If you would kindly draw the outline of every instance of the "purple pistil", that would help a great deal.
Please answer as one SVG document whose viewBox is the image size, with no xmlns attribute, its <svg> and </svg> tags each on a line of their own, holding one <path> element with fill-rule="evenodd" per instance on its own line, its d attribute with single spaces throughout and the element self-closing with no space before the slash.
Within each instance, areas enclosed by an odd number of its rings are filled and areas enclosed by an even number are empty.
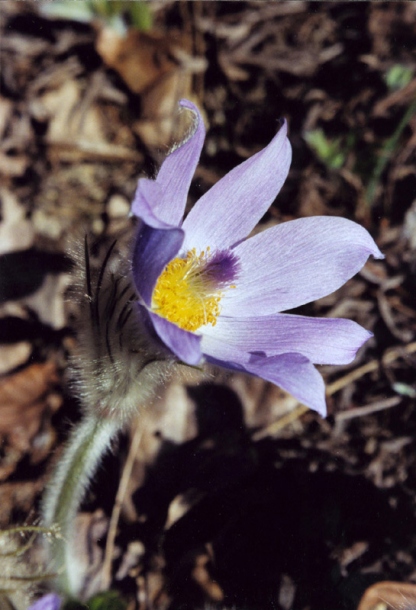
<svg viewBox="0 0 416 610">
<path fill-rule="evenodd" d="M 218 250 L 208 257 L 205 265 L 201 271 L 201 275 L 213 285 L 214 285 L 218 288 L 225 288 L 229 286 L 237 279 L 240 265 L 238 257 L 229 250 Z"/>
</svg>

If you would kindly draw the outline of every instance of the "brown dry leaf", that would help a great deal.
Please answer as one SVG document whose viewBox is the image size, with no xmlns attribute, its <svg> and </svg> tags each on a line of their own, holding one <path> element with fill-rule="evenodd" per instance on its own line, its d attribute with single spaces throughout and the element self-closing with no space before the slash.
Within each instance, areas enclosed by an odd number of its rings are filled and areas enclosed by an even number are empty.
<svg viewBox="0 0 416 610">
<path fill-rule="evenodd" d="M 145 143 L 149 147 L 158 149 L 169 146 L 176 140 L 181 140 L 185 131 L 184 122 L 185 124 L 188 116 L 184 113 L 178 117 L 177 106 L 180 99 L 184 97 L 192 101 L 193 97 L 190 93 L 190 76 L 181 71 L 176 70 L 160 79 L 143 97 L 142 104 L 142 119 L 133 125 L 133 129 Z"/>
<path fill-rule="evenodd" d="M 2 174 L 10 178 L 22 176 L 26 170 L 30 162 L 27 152 L 28 144 L 32 138 L 32 131 L 26 117 L 22 118 L 17 115 L 14 111 L 14 106 L 12 102 L 0 96 L 0 163 Z"/>
<path fill-rule="evenodd" d="M 88 87 L 84 90 L 80 80 L 73 78 L 69 79 L 62 83 L 56 88 L 52 88 L 36 100 L 36 113 L 42 116 L 44 120 L 49 119 L 48 131 L 46 139 L 49 146 L 49 154 L 51 159 L 57 161 L 65 160 L 78 162 L 85 158 L 90 162 L 94 160 L 122 160 L 141 161 L 141 156 L 127 145 L 132 141 L 129 130 L 119 130 L 120 134 L 116 134 L 112 129 L 113 121 L 118 121 L 118 115 L 112 117 L 112 109 L 105 108 L 95 102 L 106 89 L 106 82 L 102 73 L 97 72 L 90 81 Z"/>
<path fill-rule="evenodd" d="M 0 138 L 3 137 L 10 122 L 12 117 L 13 107 L 13 103 L 9 100 L 1 96 L 0 97 Z"/>
<path fill-rule="evenodd" d="M 40 364 L 34 364 L 25 368 L 13 375 L 3 378 L 0 382 L 0 437 L 2 441 L 4 455 L 0 463 L 0 480 L 6 480 L 15 470 L 17 465 L 26 454 L 30 454 L 30 464 L 37 464 L 46 458 L 56 440 L 56 434 L 50 422 L 50 417 L 45 417 L 45 412 L 50 414 L 58 409 L 62 401 L 61 396 L 53 390 L 58 381 L 58 377 L 55 364 L 51 362 Z"/>
<path fill-rule="evenodd" d="M 211 559 L 212 549 L 208 549 L 208 551 L 198 554 L 195 559 L 195 565 L 192 571 L 192 576 L 196 582 L 212 602 L 221 602 L 224 598 L 224 592 L 217 582 L 214 580 L 210 574 L 209 566 Z"/>
<path fill-rule="evenodd" d="M 32 351 L 32 347 L 30 343 L 26 341 L 22 341 L 9 345 L 2 345 L 0 352 L 0 376 L 26 363 Z"/>
<path fill-rule="evenodd" d="M 112 28 L 103 28 L 99 33 L 96 43 L 96 49 L 106 64 L 117 71 L 132 91 L 137 94 L 141 94 L 155 84 L 160 78 L 176 69 L 177 65 L 173 60 L 170 52 L 171 42 L 168 37 L 153 33 L 146 33 L 131 29 L 124 38 Z"/>
<path fill-rule="evenodd" d="M 108 529 L 108 519 L 102 509 L 98 509 L 92 513 L 83 512 L 77 515 L 75 528 L 76 534 L 76 539 L 75 543 L 77 550 L 77 557 L 78 561 L 77 570 L 84 575 L 84 588 L 81 596 L 87 598 L 92 596 L 100 591 L 101 576 L 101 572 L 103 565 L 103 551 L 99 543 L 106 536 Z"/>
<path fill-rule="evenodd" d="M 66 318 L 64 308 L 64 296 L 67 288 L 70 282 L 70 278 L 68 274 L 61 273 L 57 275 L 47 274 L 41 288 L 24 300 L 26 306 L 36 313 L 41 321 L 45 324 L 50 326 L 54 329 L 59 329 L 63 328 L 66 322 Z"/>
<path fill-rule="evenodd" d="M 405 610 L 414 610 L 416 603 L 416 585 L 389 581 L 377 583 L 368 588 L 361 600 L 357 610 L 390 610 L 398 608 Z"/>
<path fill-rule="evenodd" d="M 19 177 L 24 174 L 31 161 L 30 155 L 34 140 L 34 134 L 31 123 L 28 116 L 18 110 L 16 105 L 9 106 L 7 100 L 2 100 L 0 107 L 0 164 L 3 175 L 8 178 Z"/>
<path fill-rule="evenodd" d="M 140 155 L 123 144 L 108 141 L 109 120 L 102 108 L 95 101 L 105 89 L 106 82 L 101 73 L 97 73 L 96 77 L 91 80 L 91 84 L 84 92 L 80 82 L 74 78 L 68 79 L 57 88 L 48 90 L 44 95 L 37 100 L 36 112 L 42 116 L 44 121 L 49 118 L 48 132 L 46 140 L 50 147 L 49 154 L 52 159 L 66 159 L 70 161 L 79 161 L 85 157 L 89 161 L 94 159 L 103 160 L 128 160 L 137 161 L 141 159 Z"/>
<path fill-rule="evenodd" d="M 27 218 L 27 212 L 24 207 L 18 200 L 11 190 L 3 188 L 0 191 L 0 197 L 2 213 L 2 221 L 0 224 L 0 254 L 13 251 L 28 249 L 34 244 L 34 229 L 32 223 Z"/>
<path fill-rule="evenodd" d="M 192 98 L 191 89 L 191 78 L 192 72 L 204 70 L 205 63 L 194 59 L 188 54 L 189 42 L 182 33 L 179 38 L 154 32 L 148 33 L 130 30 L 124 38 L 110 28 L 103 28 L 99 33 L 96 44 L 97 51 L 108 65 L 119 73 L 131 90 L 142 97 L 142 119 L 133 126 L 134 130 L 148 146 L 158 148 L 169 145 L 175 136 L 175 132 L 179 128 L 176 114 L 177 102 L 183 97 Z"/>
<path fill-rule="evenodd" d="M 90 105 L 86 108 L 83 107 L 81 89 L 79 82 L 75 80 L 68 80 L 56 90 L 50 90 L 42 96 L 40 102 L 44 108 L 44 112 L 51 118 L 48 128 L 48 143 L 67 142 L 71 140 L 81 140 L 90 143 L 102 143 L 105 139 L 101 118 L 96 107 Z"/>
<path fill-rule="evenodd" d="M 12 178 L 15 178 L 23 176 L 29 164 L 28 158 L 24 154 L 15 156 L 6 154 L 2 151 L 0 151 L 0 164 L 5 175 L 6 175 Z"/>
<path fill-rule="evenodd" d="M 28 449 L 31 438 L 35 435 L 39 428 L 43 412 L 47 408 L 54 410 L 60 405 L 53 401 L 49 405 L 48 395 L 58 382 L 56 366 L 53 362 L 32 364 L 11 376 L 5 378 L 0 381 L 0 434 L 13 436 L 18 441 L 19 447 Z"/>
<path fill-rule="evenodd" d="M 40 478 L 36 480 L 20 481 L 2 483 L 0 486 L 0 526 L 2 527 L 10 525 L 10 518 L 13 512 L 20 511 L 24 514 L 29 515 L 33 509 L 36 497 L 43 489 L 45 481 Z"/>
</svg>

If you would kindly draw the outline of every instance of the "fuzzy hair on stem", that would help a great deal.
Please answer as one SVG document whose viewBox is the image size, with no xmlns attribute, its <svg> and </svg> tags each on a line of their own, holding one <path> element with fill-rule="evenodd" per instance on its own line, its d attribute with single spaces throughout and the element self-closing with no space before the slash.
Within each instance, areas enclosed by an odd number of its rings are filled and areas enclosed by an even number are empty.
<svg viewBox="0 0 416 610">
<path fill-rule="evenodd" d="M 119 426 L 117 420 L 111 419 L 100 419 L 94 416 L 86 416 L 72 431 L 62 456 L 56 467 L 47 487 L 43 500 L 43 519 L 45 526 L 58 526 L 60 535 L 51 541 L 48 548 L 54 568 L 57 574 L 56 585 L 59 592 L 72 596 L 79 596 L 82 589 L 84 575 L 77 556 L 77 550 L 74 544 L 76 516 L 87 489 L 104 455 L 111 447 L 111 441 L 119 431 Z"/>
<path fill-rule="evenodd" d="M 137 295 L 132 283 L 130 269 L 125 257 L 117 251 L 117 240 L 106 250 L 100 265 L 93 269 L 88 241 L 85 237 L 83 253 L 75 253 L 75 289 L 73 293 L 79 304 L 78 348 L 71 358 L 70 367 L 72 372 L 74 393 L 80 398 L 85 416 L 74 428 L 47 487 L 43 500 L 43 517 L 45 526 L 58 527 L 60 536 L 53 540 L 50 547 L 51 560 L 58 574 L 56 586 L 60 592 L 70 596 L 79 596 L 82 590 L 83 578 L 74 544 L 76 516 L 89 485 L 104 455 L 111 448 L 111 442 L 137 411 L 154 396 L 157 388 L 171 371 L 175 360 L 148 330 L 145 316 L 141 315 Z"/>
</svg>

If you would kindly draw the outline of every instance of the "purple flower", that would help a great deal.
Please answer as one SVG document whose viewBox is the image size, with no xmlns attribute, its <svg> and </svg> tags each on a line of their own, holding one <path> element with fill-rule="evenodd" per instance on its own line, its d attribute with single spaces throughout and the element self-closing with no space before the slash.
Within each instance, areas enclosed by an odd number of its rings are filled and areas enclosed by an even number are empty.
<svg viewBox="0 0 416 610">
<path fill-rule="evenodd" d="M 199 158 L 205 135 L 202 119 L 196 107 L 184 99 L 179 105 L 195 114 L 194 130 L 184 142 L 166 157 L 155 180 L 140 179 L 131 210 L 140 220 L 133 258 L 133 276 L 140 298 L 140 307 L 146 311 L 159 338 L 179 360 L 194 366 L 205 360 L 231 369 L 244 371 L 259 376 L 280 386 L 306 405 L 324 415 L 326 411 L 323 379 L 312 364 L 347 364 L 353 360 L 358 349 L 371 337 L 370 333 L 351 320 L 307 317 L 281 313 L 327 295 L 337 289 L 361 269 L 369 256 L 383 257 L 370 235 L 363 227 L 349 220 L 333 217 L 309 217 L 283 223 L 246 239 L 276 197 L 289 171 L 291 151 L 285 122 L 268 146 L 232 170 L 200 198 L 183 222 L 183 216 L 189 187 Z"/>
<path fill-rule="evenodd" d="M 27 610 L 59 610 L 61 603 L 61 598 L 54 593 L 49 593 L 38 600 L 31 605 Z"/>
</svg>

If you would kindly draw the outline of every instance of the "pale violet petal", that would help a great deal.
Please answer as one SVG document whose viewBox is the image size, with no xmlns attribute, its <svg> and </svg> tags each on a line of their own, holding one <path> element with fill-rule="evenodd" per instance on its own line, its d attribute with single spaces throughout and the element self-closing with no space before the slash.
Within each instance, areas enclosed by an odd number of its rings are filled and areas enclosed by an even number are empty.
<svg viewBox="0 0 416 610">
<path fill-rule="evenodd" d="M 180 225 L 183 217 L 189 189 L 199 159 L 205 136 L 205 130 L 203 120 L 196 106 L 188 100 L 181 100 L 180 106 L 192 112 L 195 118 L 193 129 L 186 139 L 166 157 L 158 173 L 156 180 L 140 179 L 138 185 L 132 205 L 132 211 L 135 216 L 143 217 L 143 206 L 147 205 L 158 219 L 170 225 Z"/>
<path fill-rule="evenodd" d="M 325 386 L 321 375 L 309 360 L 300 354 L 294 353 L 289 353 L 267 358 L 259 356 L 254 356 L 249 364 L 244 366 L 247 371 L 260 377 L 277 385 L 292 395 L 300 402 L 306 406 L 316 411 L 322 416 L 326 416 Z"/>
<path fill-rule="evenodd" d="M 204 327 L 202 331 L 201 350 L 204 355 L 216 360 L 227 363 L 225 366 L 232 369 L 231 363 L 236 363 L 239 365 L 243 365 L 249 362 L 251 355 L 248 351 L 242 350 L 238 347 L 226 341 L 223 341 L 219 333 L 207 334 Z"/>
<path fill-rule="evenodd" d="M 326 417 L 325 386 L 322 377 L 309 360 L 300 353 L 286 353 L 268 357 L 262 354 L 252 354 L 240 351 L 231 345 L 212 337 L 203 337 L 202 350 L 208 361 L 223 367 L 247 372 L 262 378 L 277 385 L 291 394 L 303 404 L 316 411 Z"/>
<path fill-rule="evenodd" d="M 176 355 L 178 359 L 187 364 L 196 366 L 201 363 L 202 355 L 200 345 L 201 341 L 201 337 L 195 334 L 182 329 L 166 319 L 159 316 L 153 312 L 149 311 L 149 314 L 156 333 L 166 346 Z"/>
<path fill-rule="evenodd" d="M 360 225 L 344 218 L 319 216 L 298 219 L 280 224 L 254 236 L 235 247 L 233 251 L 239 258 L 240 269 L 238 277 L 235 282 L 236 288 L 228 291 L 222 301 L 222 314 L 230 317 L 266 315 L 291 309 L 327 295 L 336 290 L 361 269 L 371 254 L 376 258 L 384 258 L 369 233 Z"/>
<path fill-rule="evenodd" d="M 350 363 L 355 357 L 357 351 L 373 334 L 351 320 L 332 318 L 316 318 L 285 314 L 278 314 L 267 316 L 228 318 L 220 315 L 214 328 L 208 325 L 204 328 L 204 336 L 202 342 L 202 350 L 206 352 L 207 336 L 213 336 L 226 346 L 231 346 L 240 352 L 263 352 L 267 356 L 271 356 L 286 353 L 299 353 L 315 364 L 333 364 L 340 365 Z M 223 357 L 228 358 L 226 353 Z"/>
<path fill-rule="evenodd" d="M 137 232 L 133 253 L 132 273 L 136 288 L 139 294 L 148 307 L 151 305 L 151 297 L 158 278 L 165 267 L 175 256 L 178 252 L 182 244 L 184 235 L 182 229 L 178 228 L 154 228 L 142 220 L 139 220 L 139 226 Z"/>
<path fill-rule="evenodd" d="M 236 243 L 247 236 L 267 210 L 277 195 L 287 176 L 291 160 L 291 146 L 286 136 L 287 127 L 285 122 L 269 145 L 242 163 L 227 174 L 204 195 L 199 200 L 190 212 L 183 224 L 185 235 L 184 250 L 195 248 L 203 251 L 208 245 L 212 250 L 226 248 Z"/>
</svg>

